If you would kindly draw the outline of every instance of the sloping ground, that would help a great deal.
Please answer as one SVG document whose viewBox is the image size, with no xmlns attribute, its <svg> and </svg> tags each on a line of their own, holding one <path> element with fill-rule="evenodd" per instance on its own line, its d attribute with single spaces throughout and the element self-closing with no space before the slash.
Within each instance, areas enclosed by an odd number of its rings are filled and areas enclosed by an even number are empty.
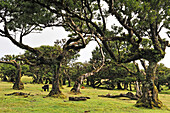
<svg viewBox="0 0 170 113">
<path fill-rule="evenodd" d="M 44 98 L 42 98 L 48 94 L 48 92 L 43 92 L 41 88 L 44 85 L 40 84 L 28 84 L 30 83 L 24 84 L 26 89 L 18 91 L 20 92 L 29 93 L 35 96 L 22 97 L 24 96 L 15 96 L 13 95 L 9 96 L 5 96 L 5 94 L 14 93 L 12 92 L 17 92 L 17 90 L 13 90 L 12 87 L 12 83 L 2 82 L 0 80 L 0 112 L 9 113 L 28 113 L 32 112 L 39 113 L 82 113 L 86 111 L 86 112 L 95 113 L 143 113 L 170 113 L 165 107 L 162 109 L 154 109 L 138 108 L 134 106 L 136 100 L 131 100 L 127 98 L 123 97 L 117 98 L 104 98 L 98 97 L 98 95 L 102 95 L 111 94 L 116 95 L 122 93 L 126 93 L 129 91 L 109 90 L 86 88 L 81 90 L 82 94 L 76 95 L 74 95 L 70 93 L 69 92 L 71 88 L 65 87 L 62 90 L 64 94 L 68 97 L 81 96 L 87 96 L 91 98 L 86 101 L 68 101 L 68 98 L 63 100 L 64 99 L 49 98 L 51 97 Z M 169 108 L 170 108 L 170 94 L 160 94 L 159 96 L 163 103 Z"/>
</svg>

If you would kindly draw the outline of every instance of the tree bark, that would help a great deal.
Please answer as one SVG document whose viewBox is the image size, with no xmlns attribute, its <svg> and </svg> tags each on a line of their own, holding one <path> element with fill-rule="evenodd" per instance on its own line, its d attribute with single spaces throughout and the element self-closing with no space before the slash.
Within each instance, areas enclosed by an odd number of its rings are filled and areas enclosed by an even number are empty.
<svg viewBox="0 0 170 113">
<path fill-rule="evenodd" d="M 79 76 L 74 85 L 72 89 L 71 88 L 71 92 L 73 92 L 77 94 L 78 93 L 80 93 L 80 87 L 83 82 L 83 80 L 87 78 L 88 77 L 92 76 L 96 73 L 97 73 L 102 69 L 105 64 L 105 58 L 101 44 L 99 42 L 95 36 L 95 38 L 100 48 L 100 52 L 102 57 L 102 62 L 100 66 L 101 67 L 95 68 L 93 65 L 94 70 L 91 72 L 86 73 L 81 76 Z"/>
<path fill-rule="evenodd" d="M 130 91 L 132 91 L 132 86 L 130 81 L 129 88 L 130 86 Z"/>
<path fill-rule="evenodd" d="M 136 95 L 139 99 L 140 98 L 142 94 L 142 90 L 141 92 L 140 86 L 138 81 L 136 81 L 136 89 L 135 87 L 136 91 Z"/>
<path fill-rule="evenodd" d="M 154 82 L 155 78 L 155 75 L 157 66 L 157 62 L 151 62 L 150 60 L 149 65 L 146 71 L 146 79 L 143 83 L 142 91 L 142 95 L 140 99 L 137 101 L 136 106 L 139 107 L 145 107 L 152 108 L 156 107 L 161 108 L 163 105 L 161 101 L 159 100 L 158 95 L 158 91 L 156 87 Z"/>
<path fill-rule="evenodd" d="M 90 76 L 92 76 L 96 73 L 100 71 L 104 65 L 104 63 L 103 63 L 100 68 L 97 69 L 92 71 L 92 72 L 87 73 L 82 75 L 83 76 L 78 77 L 78 78 L 75 83 L 72 89 L 71 88 L 71 92 L 78 93 L 80 93 L 80 87 L 84 80 L 85 79 Z"/>
<path fill-rule="evenodd" d="M 15 66 L 17 69 L 17 70 L 14 86 L 13 84 L 13 89 L 20 90 L 24 89 L 24 85 L 21 81 L 21 68 L 19 64 L 14 61 Z"/>
<path fill-rule="evenodd" d="M 120 82 L 117 82 L 117 89 L 122 89 L 121 84 Z"/>
<path fill-rule="evenodd" d="M 68 87 L 71 87 L 71 79 L 69 75 L 68 80 Z"/>
<path fill-rule="evenodd" d="M 90 85 L 89 81 L 90 83 L 89 78 L 87 78 L 86 85 L 90 86 L 88 85 Z"/>
<path fill-rule="evenodd" d="M 114 98 L 121 97 L 125 97 L 129 98 L 133 100 L 138 100 L 138 96 L 137 98 L 132 92 L 127 92 L 129 93 L 123 94 L 122 93 L 119 95 L 113 95 L 109 94 L 105 95 L 98 95 L 98 97 L 103 97 Z"/>
<path fill-rule="evenodd" d="M 87 73 L 82 75 L 83 76 L 78 77 L 78 78 L 75 83 L 72 89 L 71 88 L 71 92 L 78 93 L 80 93 L 80 87 L 83 82 L 84 79 L 89 76 L 93 75 L 92 71 L 91 73 Z"/>
<path fill-rule="evenodd" d="M 60 89 L 60 85 L 59 78 L 60 80 L 59 76 L 61 64 L 61 60 L 57 65 L 57 68 L 56 65 L 53 65 L 54 73 L 52 87 L 52 89 L 48 95 L 49 96 L 59 98 L 65 98 L 65 97 L 62 93 Z"/>
<path fill-rule="evenodd" d="M 127 90 L 128 88 L 128 83 L 124 83 L 124 90 Z"/>
</svg>

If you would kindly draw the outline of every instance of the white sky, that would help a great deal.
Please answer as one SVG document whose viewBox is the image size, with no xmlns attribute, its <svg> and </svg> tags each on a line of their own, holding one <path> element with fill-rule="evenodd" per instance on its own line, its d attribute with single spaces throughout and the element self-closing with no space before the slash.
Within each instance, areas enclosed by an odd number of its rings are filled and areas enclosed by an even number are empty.
<svg viewBox="0 0 170 113">
<path fill-rule="evenodd" d="M 67 38 L 67 34 L 69 34 L 62 28 L 48 28 L 39 33 L 33 33 L 27 36 L 23 39 L 23 43 L 28 45 L 32 47 L 38 47 L 42 45 L 49 45 L 53 46 L 56 39 L 58 39 Z M 20 47 L 15 46 L 9 39 L 0 36 L 0 58 L 4 56 L 5 55 L 10 55 L 8 54 L 14 55 L 12 54 L 16 55 L 24 53 L 24 50 L 19 48 Z M 91 52 L 96 46 L 97 45 L 96 42 L 93 41 L 88 44 L 86 48 L 81 50 L 80 53 L 81 56 L 78 59 L 78 63 L 79 61 L 82 62 L 89 61 L 89 60 L 92 56 Z"/>
<path fill-rule="evenodd" d="M 62 28 L 50 28 L 43 30 L 42 33 L 36 33 L 26 36 L 23 41 L 24 44 L 27 44 L 32 47 L 38 47 L 42 45 L 54 45 L 54 40 L 55 42 L 57 38 L 58 39 L 67 38 L 67 34 L 69 34 Z M 4 57 L 2 56 L 9 54 L 14 54 L 16 55 L 24 53 L 24 50 L 21 49 L 16 46 L 10 42 L 10 40 L 4 37 L 0 37 L 0 57 Z M 81 50 L 80 53 L 81 56 L 78 59 L 78 61 L 83 62 L 88 61 L 91 57 L 92 56 L 91 52 L 96 46 L 97 45 L 96 42 L 90 42 L 90 44 L 88 44 L 86 48 Z M 170 48 L 167 48 L 165 58 L 160 62 L 163 63 L 169 68 L 170 68 L 170 59 L 169 61 L 170 55 Z M 170 42 L 170 39 L 168 39 L 169 40 Z"/>
</svg>

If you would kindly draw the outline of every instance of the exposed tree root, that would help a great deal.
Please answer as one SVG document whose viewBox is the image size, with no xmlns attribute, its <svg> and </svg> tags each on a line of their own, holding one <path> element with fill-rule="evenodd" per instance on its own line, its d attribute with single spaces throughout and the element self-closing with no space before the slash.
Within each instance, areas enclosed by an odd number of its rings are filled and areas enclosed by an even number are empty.
<svg viewBox="0 0 170 113">
<path fill-rule="evenodd" d="M 81 94 L 80 90 L 78 91 L 76 91 L 73 87 L 70 92 L 72 94 L 76 94 L 74 95 Z"/>
<path fill-rule="evenodd" d="M 160 100 L 155 101 L 149 100 L 145 100 L 144 102 L 144 99 L 139 99 L 135 105 L 137 107 L 144 107 L 154 109 L 152 108 L 158 107 L 156 108 L 160 108 L 164 105 L 163 104 Z"/>
<path fill-rule="evenodd" d="M 64 94 L 60 92 L 54 93 L 55 92 L 50 92 L 48 96 L 46 97 L 51 97 L 63 99 L 67 98 Z"/>
<path fill-rule="evenodd" d="M 13 89 L 18 90 L 23 90 L 24 88 L 24 84 L 20 81 L 19 83 L 15 82 L 13 86 Z"/>
</svg>

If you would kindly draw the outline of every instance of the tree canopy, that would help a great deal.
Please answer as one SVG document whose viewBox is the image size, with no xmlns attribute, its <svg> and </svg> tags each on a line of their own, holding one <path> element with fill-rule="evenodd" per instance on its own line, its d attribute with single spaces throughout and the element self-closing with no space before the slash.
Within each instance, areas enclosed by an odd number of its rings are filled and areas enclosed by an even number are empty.
<svg viewBox="0 0 170 113">
<path fill-rule="evenodd" d="M 86 46 L 91 40 L 100 41 L 112 60 L 113 60 L 117 63 L 128 63 L 132 61 L 143 59 L 147 60 L 149 62 L 149 66 L 145 69 L 146 75 L 146 79 L 143 85 L 143 95 L 141 99 L 137 102 L 136 106 L 141 106 L 153 108 L 154 107 L 161 107 L 162 105 L 161 101 L 158 99 L 158 95 L 157 90 L 154 83 L 157 64 L 160 60 L 164 58 L 165 54 L 165 50 L 168 45 L 170 47 L 169 42 L 161 36 L 160 32 L 165 28 L 169 30 L 169 0 L 102 0 L 104 1 L 98 0 L 40 0 L 9 0 L 7 1 L 1 0 L 0 11 L 0 23 L 3 24 L 3 29 L 0 29 L 0 35 L 6 37 L 11 40 L 14 44 L 23 49 L 25 49 L 37 55 L 39 60 L 45 62 L 49 63 L 50 59 L 43 57 L 42 52 L 37 49 L 31 47 L 27 45 L 24 45 L 22 40 L 24 36 L 30 33 L 35 30 L 41 30 L 46 27 L 56 26 L 61 26 L 65 28 L 65 30 L 70 32 L 69 38 L 63 47 L 63 52 L 55 59 L 59 62 L 63 61 L 65 51 L 72 50 L 79 50 L 86 47 Z M 111 29 L 108 28 L 109 24 L 107 21 L 108 18 L 112 18 L 113 22 Z M 19 31 L 19 41 L 10 33 L 14 33 Z M 56 70 L 56 74 L 59 74 L 61 64 L 57 62 L 58 66 Z M 115 25 L 117 21 L 120 25 Z M 59 79 L 55 75 L 54 78 Z M 55 91 L 55 85 L 53 84 L 54 88 Z M 167 33 L 169 37 L 169 31 Z"/>
</svg>

